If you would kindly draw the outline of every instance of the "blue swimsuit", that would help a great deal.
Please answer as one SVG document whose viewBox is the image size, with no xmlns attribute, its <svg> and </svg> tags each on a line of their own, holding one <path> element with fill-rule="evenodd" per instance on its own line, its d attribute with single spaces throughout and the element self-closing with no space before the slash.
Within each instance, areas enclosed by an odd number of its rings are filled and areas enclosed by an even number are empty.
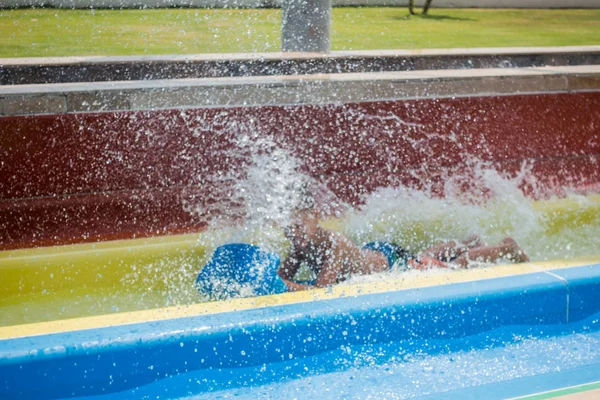
<svg viewBox="0 0 600 400">
<path fill-rule="evenodd" d="M 409 269 L 408 260 L 416 258 L 413 254 L 405 249 L 395 244 L 389 242 L 381 241 L 375 241 L 366 244 L 362 249 L 367 249 L 377 251 L 383 254 L 388 260 L 390 270 L 399 268 L 402 269 Z"/>
</svg>

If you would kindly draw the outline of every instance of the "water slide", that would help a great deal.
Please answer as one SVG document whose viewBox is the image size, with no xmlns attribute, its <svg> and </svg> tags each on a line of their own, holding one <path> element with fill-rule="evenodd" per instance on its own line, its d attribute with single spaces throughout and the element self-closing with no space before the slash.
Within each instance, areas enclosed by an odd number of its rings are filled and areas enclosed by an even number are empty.
<svg viewBox="0 0 600 400">
<path fill-rule="evenodd" d="M 120 397 L 365 398 L 445 398 L 555 396 L 596 391 L 600 377 L 599 295 L 600 171 L 598 164 L 600 109 L 597 66 L 459 69 L 294 76 L 178 79 L 157 82 L 99 83 L 48 84 L 42 93 L 35 84 L 1 88 L 3 99 L 33 99 L 47 109 L 30 109 L 25 115 L 1 115 L 3 160 L 1 166 L 0 316 L 0 395 L 10 398 Z M 475 232 L 489 243 L 513 236 L 533 260 L 524 264 L 475 265 L 466 270 L 392 272 L 354 278 L 331 288 L 206 302 L 193 283 L 219 246 L 229 243 L 252 243 L 284 259 L 290 247 L 281 233 L 297 198 L 290 186 L 309 178 L 325 186 L 337 203 L 324 213 L 321 226 L 344 233 L 358 244 L 380 239 L 391 240 L 418 250 L 437 240 L 460 238 Z M 105 109 L 85 112 L 68 109 L 92 94 Z M 56 110 L 56 99 L 64 99 L 66 106 Z M 202 97 L 215 103 L 201 105 Z"/>
</svg>

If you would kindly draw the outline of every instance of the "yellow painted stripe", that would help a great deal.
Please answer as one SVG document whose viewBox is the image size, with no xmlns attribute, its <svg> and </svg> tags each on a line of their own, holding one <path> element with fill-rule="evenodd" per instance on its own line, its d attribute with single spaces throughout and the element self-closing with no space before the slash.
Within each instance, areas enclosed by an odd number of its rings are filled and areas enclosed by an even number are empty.
<svg viewBox="0 0 600 400">
<path fill-rule="evenodd" d="M 600 263 L 600 255 L 570 260 L 558 260 L 520 264 L 511 264 L 467 270 L 447 271 L 432 274 L 413 271 L 401 279 L 358 284 L 340 285 L 330 288 L 275 295 L 182 306 L 97 316 L 4 327 L 0 328 L 0 339 L 7 339 L 106 327 L 164 320 L 261 308 L 265 307 L 339 298 L 420 288 L 440 285 L 522 275 L 552 269 L 568 268 Z"/>
<path fill-rule="evenodd" d="M 538 261 L 531 263 L 526 264 L 530 265 L 540 271 L 549 270 L 570 268 L 583 266 L 596 264 L 600 263 L 600 255 L 595 255 L 593 256 L 588 256 L 571 259 L 565 259 L 542 261 Z"/>
</svg>

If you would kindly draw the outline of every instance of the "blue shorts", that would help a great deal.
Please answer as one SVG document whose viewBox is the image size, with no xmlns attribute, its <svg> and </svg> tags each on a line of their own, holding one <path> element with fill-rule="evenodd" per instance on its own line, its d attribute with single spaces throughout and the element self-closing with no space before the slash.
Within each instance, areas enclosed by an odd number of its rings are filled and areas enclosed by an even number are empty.
<svg viewBox="0 0 600 400">
<path fill-rule="evenodd" d="M 366 244 L 363 248 L 380 252 L 388 259 L 390 270 L 399 268 L 402 269 L 408 269 L 408 261 L 415 258 L 414 254 L 403 248 L 402 247 L 392 243 L 383 241 L 375 241 Z"/>
</svg>

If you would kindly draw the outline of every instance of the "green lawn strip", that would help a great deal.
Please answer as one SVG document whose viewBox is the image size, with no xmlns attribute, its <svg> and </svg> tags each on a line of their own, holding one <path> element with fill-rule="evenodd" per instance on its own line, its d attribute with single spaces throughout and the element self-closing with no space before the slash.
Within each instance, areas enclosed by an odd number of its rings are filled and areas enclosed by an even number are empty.
<svg viewBox="0 0 600 400">
<path fill-rule="evenodd" d="M 600 382 L 595 382 L 586 384 L 565 388 L 547 392 L 535 394 L 528 396 L 520 397 L 517 399 L 528 400 L 542 400 L 555 398 L 560 396 L 564 396 L 572 394 L 582 393 L 593 390 L 600 389 Z"/>
<path fill-rule="evenodd" d="M 274 9 L 226 10 L 222 9 L 78 10 L 51 9 L 31 9 L 0 10 L 0 57 L 38 57 L 78 55 L 127 55 L 182 54 L 280 51 L 281 11 Z M 332 50 L 363 50 L 386 49 L 586 45 L 600 44 L 600 10 L 433 9 L 430 16 L 409 16 L 406 8 L 383 7 L 351 8 L 334 8 L 332 21 Z"/>
</svg>

